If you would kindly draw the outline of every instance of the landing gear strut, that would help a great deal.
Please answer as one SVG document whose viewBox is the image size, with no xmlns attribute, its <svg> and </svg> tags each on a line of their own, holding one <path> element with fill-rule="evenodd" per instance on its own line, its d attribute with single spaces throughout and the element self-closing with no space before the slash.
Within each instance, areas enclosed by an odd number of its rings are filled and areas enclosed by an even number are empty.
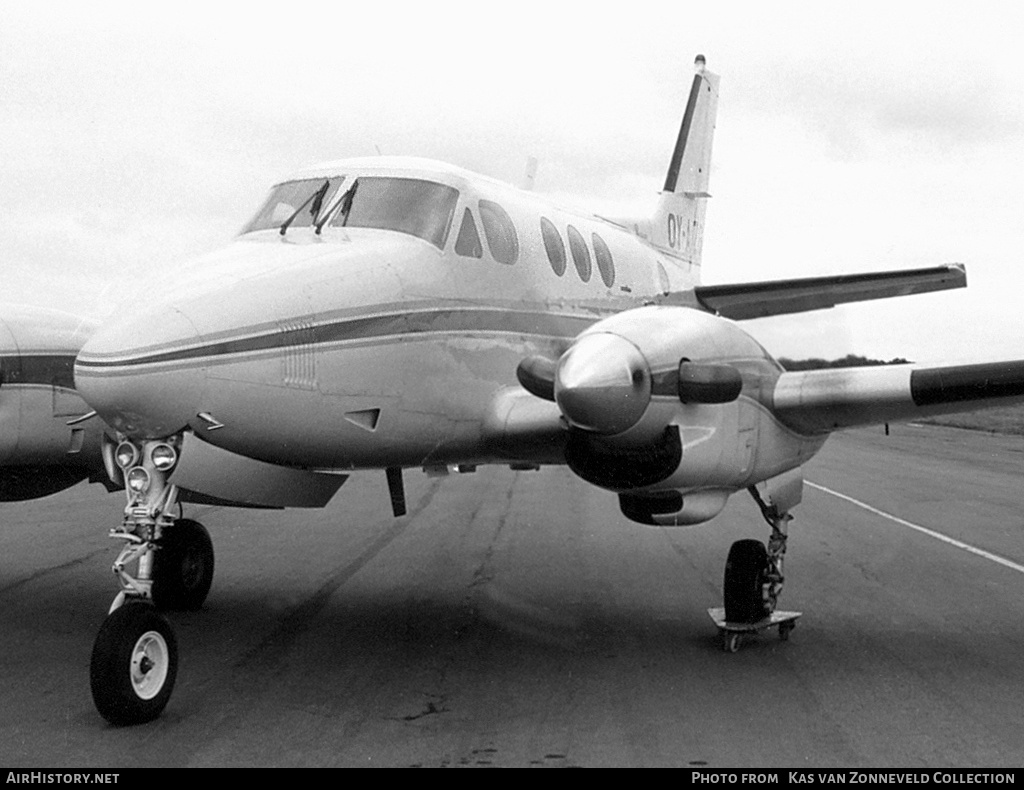
<svg viewBox="0 0 1024 790">
<path fill-rule="evenodd" d="M 210 589 L 214 567 L 213 547 L 207 530 L 199 523 L 182 517 L 177 488 L 166 480 L 176 464 L 180 436 L 162 440 L 145 440 L 139 446 L 124 440 L 117 446 L 113 456 L 124 477 L 127 502 L 123 523 L 109 532 L 111 537 L 125 542 L 112 568 L 121 585 L 94 643 L 90 667 L 91 688 L 96 708 L 109 722 L 119 725 L 142 723 L 158 717 L 170 698 L 177 672 L 177 645 L 171 626 L 158 610 L 192 610 L 200 608 Z M 127 568 L 137 562 L 133 573 Z"/>
<path fill-rule="evenodd" d="M 792 515 L 773 504 L 766 503 L 755 487 L 751 486 L 749 490 L 764 518 L 771 528 L 772 532 L 767 545 L 766 556 L 767 563 L 765 580 L 767 585 L 765 593 L 769 608 L 767 614 L 775 610 L 778 598 L 781 594 L 784 580 L 783 563 L 788 535 L 788 523 L 793 519 Z"/>
<path fill-rule="evenodd" d="M 749 490 L 765 519 L 773 530 L 767 546 L 756 540 L 741 540 L 734 543 L 730 550 L 726 564 L 723 588 L 726 620 L 738 623 L 754 623 L 770 615 L 775 609 L 784 582 L 783 561 L 786 548 L 788 522 L 793 519 L 791 515 L 764 501 L 753 485 Z"/>
<path fill-rule="evenodd" d="M 743 634 L 751 633 L 778 625 L 780 639 L 787 640 L 801 613 L 775 611 L 784 584 L 783 561 L 786 548 L 788 523 L 792 518 L 788 511 L 773 503 L 766 503 L 756 488 L 752 486 L 748 489 L 772 531 L 767 547 L 761 541 L 748 539 L 735 542 L 730 549 L 725 569 L 723 588 L 724 608 L 709 609 L 709 614 L 717 625 L 726 651 L 731 652 L 738 650 Z"/>
</svg>

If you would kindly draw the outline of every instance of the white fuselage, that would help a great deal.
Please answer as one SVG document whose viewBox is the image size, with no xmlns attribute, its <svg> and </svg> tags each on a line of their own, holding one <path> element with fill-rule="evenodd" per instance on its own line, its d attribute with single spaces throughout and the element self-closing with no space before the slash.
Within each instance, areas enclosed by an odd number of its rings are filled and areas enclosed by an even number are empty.
<svg viewBox="0 0 1024 790">
<path fill-rule="evenodd" d="M 446 185 L 459 193 L 441 245 L 407 232 L 371 227 L 289 227 L 283 235 L 277 225 L 244 233 L 227 247 L 171 273 L 165 285 L 153 284 L 148 305 L 133 308 L 100 330 L 84 347 L 76 367 L 76 383 L 90 404 L 116 429 L 131 436 L 159 437 L 191 427 L 201 438 L 233 452 L 274 463 L 313 468 L 347 469 L 499 461 L 484 430 L 499 392 L 516 386 L 516 366 L 529 354 L 558 359 L 575 337 L 596 322 L 668 291 L 693 288 L 698 269 L 683 257 L 653 247 L 633 231 L 601 219 L 564 210 L 531 194 L 433 162 L 353 160 L 306 171 L 299 178 L 345 177 L 341 189 L 359 177 L 414 179 Z M 745 355 L 750 378 L 778 376 L 778 368 L 763 350 L 727 321 L 705 317 L 730 326 L 729 337 L 742 335 L 743 352 L 731 353 L 728 339 L 691 350 L 690 358 Z M 495 247 L 509 243 L 488 233 L 483 210 L 497 203 L 515 226 L 515 262 L 496 261 Z M 542 219 L 558 230 L 566 259 L 560 267 L 544 245 Z M 570 225 L 584 242 L 590 269 L 574 259 Z M 468 213 L 479 237 L 479 247 L 459 242 Z M 745 399 L 746 407 L 769 413 L 758 397 Z M 609 254 L 598 266 L 596 246 L 603 241 Z M 731 420 L 751 430 L 758 417 Z"/>
</svg>

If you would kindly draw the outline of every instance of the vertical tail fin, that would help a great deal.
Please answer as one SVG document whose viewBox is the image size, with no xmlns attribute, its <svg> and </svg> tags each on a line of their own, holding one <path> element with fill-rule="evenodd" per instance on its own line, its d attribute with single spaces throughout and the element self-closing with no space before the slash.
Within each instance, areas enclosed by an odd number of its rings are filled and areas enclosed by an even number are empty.
<svg viewBox="0 0 1024 790">
<path fill-rule="evenodd" d="M 650 240 L 652 244 L 670 253 L 684 265 L 689 264 L 693 277 L 698 280 L 708 190 L 711 156 L 718 97 L 719 76 L 705 70 L 705 61 L 703 55 L 698 55 L 695 64 L 696 70 L 680 131 L 657 208 L 650 224 Z"/>
</svg>

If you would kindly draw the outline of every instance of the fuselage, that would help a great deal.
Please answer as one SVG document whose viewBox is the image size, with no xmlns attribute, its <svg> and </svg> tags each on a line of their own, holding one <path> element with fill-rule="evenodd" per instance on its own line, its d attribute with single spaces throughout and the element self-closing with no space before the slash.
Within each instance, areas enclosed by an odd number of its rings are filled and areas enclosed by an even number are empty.
<svg viewBox="0 0 1024 790">
<path fill-rule="evenodd" d="M 516 365 L 529 354 L 557 359 L 579 334 L 598 321 L 666 292 L 688 290 L 699 280 L 698 269 L 685 255 L 656 249 L 631 228 L 561 208 L 533 194 L 442 164 L 417 160 L 347 160 L 304 171 L 278 186 L 254 221 L 228 247 L 179 268 L 151 288 L 146 306 L 129 305 L 84 346 L 75 368 L 76 383 L 87 400 L 115 429 L 133 437 L 160 437 L 189 428 L 208 441 L 236 453 L 279 464 L 337 469 L 485 462 L 495 457 L 484 430 L 497 393 L 516 385 Z M 753 340 L 736 354 L 755 360 L 746 365 L 751 380 L 777 376 L 778 367 Z M 722 354 L 714 342 L 691 356 Z"/>
</svg>

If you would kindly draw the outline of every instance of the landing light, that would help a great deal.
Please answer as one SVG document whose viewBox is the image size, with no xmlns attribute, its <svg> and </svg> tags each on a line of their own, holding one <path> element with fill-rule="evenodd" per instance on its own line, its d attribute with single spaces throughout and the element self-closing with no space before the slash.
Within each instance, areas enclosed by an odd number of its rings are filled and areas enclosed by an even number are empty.
<svg viewBox="0 0 1024 790">
<path fill-rule="evenodd" d="M 121 469 L 127 469 L 132 466 L 138 461 L 139 455 L 139 450 L 130 442 L 124 441 L 117 445 L 115 452 L 116 462 Z"/>
<path fill-rule="evenodd" d="M 168 444 L 158 444 L 151 449 L 151 460 L 155 468 L 161 471 L 167 471 L 175 465 L 177 458 L 177 454 L 174 448 Z"/>
<path fill-rule="evenodd" d="M 150 482 L 150 475 L 144 468 L 137 466 L 129 470 L 126 477 L 126 483 L 129 489 L 136 493 L 143 493 L 148 489 Z"/>
</svg>

